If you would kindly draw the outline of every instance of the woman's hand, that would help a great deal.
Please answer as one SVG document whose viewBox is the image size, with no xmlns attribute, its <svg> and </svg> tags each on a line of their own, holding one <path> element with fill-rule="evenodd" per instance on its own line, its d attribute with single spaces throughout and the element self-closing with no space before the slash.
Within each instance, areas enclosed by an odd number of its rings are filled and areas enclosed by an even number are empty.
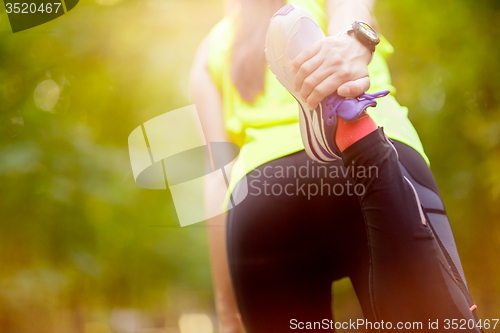
<svg viewBox="0 0 500 333">
<path fill-rule="evenodd" d="M 348 35 L 344 35 L 339 37 L 326 37 L 312 45 L 308 48 L 300 53 L 293 61 L 290 71 L 295 74 L 294 85 L 294 89 L 299 92 L 302 99 L 309 105 L 310 109 L 315 109 L 324 98 L 336 91 L 340 95 L 349 98 L 354 98 L 362 94 L 369 89 L 370 85 L 367 66 L 371 58 L 371 51 L 355 38 Z"/>
</svg>

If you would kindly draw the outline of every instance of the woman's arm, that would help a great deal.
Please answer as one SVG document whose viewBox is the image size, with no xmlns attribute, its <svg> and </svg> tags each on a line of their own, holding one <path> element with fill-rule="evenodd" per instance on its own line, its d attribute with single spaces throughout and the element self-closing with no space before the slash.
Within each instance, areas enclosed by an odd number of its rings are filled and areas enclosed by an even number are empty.
<svg viewBox="0 0 500 333">
<path fill-rule="evenodd" d="M 328 31 L 328 36 L 334 36 L 345 29 L 356 20 L 363 21 L 369 24 L 373 27 L 377 29 L 378 25 L 373 15 L 373 11 L 375 0 L 327 0 L 327 12 L 329 20 Z"/>
<path fill-rule="evenodd" d="M 371 51 L 355 38 L 347 35 L 335 37 L 339 32 L 346 30 L 355 20 L 364 21 L 371 25 L 376 27 L 376 21 L 372 13 L 374 0 L 327 0 L 327 10 L 329 19 L 328 32 L 329 36 L 317 42 L 302 52 L 294 59 L 291 71 L 296 73 L 294 84 L 294 88 L 299 91 L 302 98 L 307 102 L 311 109 L 315 108 L 325 97 L 336 91 L 342 96 L 352 98 L 357 97 L 369 89 L 370 85 L 367 66 L 371 58 Z"/>
<path fill-rule="evenodd" d="M 207 220 L 207 231 L 209 247 L 209 254 L 211 263 L 216 306 L 223 333 L 239 333 L 244 332 L 236 302 L 229 273 L 226 248 L 226 218 L 223 214 Z M 193 64 L 191 76 L 191 85 L 196 107 L 207 143 L 212 142 L 231 142 L 224 128 L 222 112 L 222 105 L 220 93 L 214 85 L 207 69 L 209 44 L 208 36 L 200 45 Z M 209 207 L 220 204 L 219 198 L 223 197 L 228 189 L 225 182 L 207 181 L 205 185 L 205 205 Z"/>
</svg>

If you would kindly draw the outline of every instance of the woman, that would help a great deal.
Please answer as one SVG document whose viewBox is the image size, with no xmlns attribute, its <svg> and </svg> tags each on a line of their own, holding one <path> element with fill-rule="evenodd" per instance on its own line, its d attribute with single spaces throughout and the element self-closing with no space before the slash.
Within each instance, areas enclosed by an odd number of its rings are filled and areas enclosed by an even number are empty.
<svg viewBox="0 0 500 333">
<path fill-rule="evenodd" d="M 218 312 L 224 332 L 242 332 L 242 322 L 248 332 L 284 332 L 304 328 L 316 331 L 332 328 L 331 285 L 334 280 L 349 276 L 356 291 L 366 320 L 373 324 L 364 328 L 371 331 L 395 329 L 398 322 L 422 323 L 406 330 L 431 331 L 430 323 L 438 323 L 440 329 L 446 329 L 446 320 L 476 320 L 475 306 L 469 294 L 444 208 L 419 138 L 407 117 L 407 110 L 395 101 L 385 58 L 393 50 L 384 38 L 374 52 L 351 34 L 339 34 L 357 20 L 378 26 L 372 14 L 373 0 L 299 0 L 287 2 L 304 7 L 330 36 L 297 53 L 292 66 L 294 95 L 312 111 L 334 92 L 343 97 L 354 98 L 364 93 L 371 86 L 373 91 L 390 90 L 392 95 L 379 99 L 378 105 L 351 122 L 344 122 L 340 117 L 335 124 L 334 142 L 343 160 L 331 159 L 324 169 L 304 152 L 296 101 L 267 69 L 264 53 L 264 41 L 271 17 L 285 2 L 274 0 L 242 0 L 229 9 L 228 15 L 214 27 L 200 47 L 193 66 L 193 88 L 195 101 L 207 141 L 233 141 L 242 148 L 231 175 L 230 189 L 235 197 L 246 190 L 241 178 L 248 172 L 248 196 L 227 214 L 210 220 L 208 230 Z M 207 204 L 211 205 L 212 192 L 225 190 L 225 184 L 207 184 Z M 316 136 L 315 149 L 326 146 Z M 371 167 L 377 171 L 373 174 L 366 174 Z M 395 147 L 386 139 L 385 134 L 392 139 Z M 390 321 L 392 327 L 379 326 Z M 465 331 L 478 332 L 475 327 Z M 234 284 L 235 298 L 230 285 Z"/>
</svg>

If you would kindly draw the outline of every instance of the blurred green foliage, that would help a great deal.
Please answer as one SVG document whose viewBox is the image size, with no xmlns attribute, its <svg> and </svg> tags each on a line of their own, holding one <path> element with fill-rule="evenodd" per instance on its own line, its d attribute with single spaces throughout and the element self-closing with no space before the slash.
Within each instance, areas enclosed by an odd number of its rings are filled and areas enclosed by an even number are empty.
<svg viewBox="0 0 500 333">
<path fill-rule="evenodd" d="M 84 0 L 71 12 L 47 24 L 12 35 L 2 4 L 0 28 L 0 320 L 0 332 L 53 332 L 62 325 L 58 320 L 60 313 L 70 313 L 66 324 L 74 328 L 63 332 L 80 332 L 84 322 L 99 320 L 108 321 L 106 312 L 114 308 L 148 309 L 157 326 L 176 326 L 179 314 L 185 311 L 214 312 L 205 231 L 202 224 L 180 229 L 172 203 L 165 191 L 143 190 L 135 185 L 128 155 L 127 139 L 130 132 L 142 123 L 160 114 L 189 104 L 189 71 L 198 43 L 223 14 L 222 3 L 198 1 L 151 1 L 115 1 L 113 6 Z M 35 90 L 40 82 L 53 80 L 60 89 L 57 103 L 49 112 L 38 108 Z M 50 104 L 50 94 L 43 93 L 38 105 Z M 196 24 L 186 19 L 190 15 L 196 18 Z"/>
<path fill-rule="evenodd" d="M 146 313 L 151 327 L 174 326 L 181 312 L 202 312 L 214 314 L 205 231 L 202 224 L 180 229 L 171 201 L 165 191 L 144 190 L 135 186 L 128 158 L 127 137 L 134 128 L 157 115 L 189 104 L 189 70 L 197 45 L 223 14 L 222 1 L 181 0 L 87 0 L 65 15 L 47 24 L 12 35 L 4 8 L 0 14 L 0 332 L 82 332 L 86 322 L 99 321 L 112 325 L 111 309 L 140 309 Z M 500 18 L 500 2 L 459 0 L 379 0 L 376 12 L 382 32 L 395 46 L 396 52 L 389 61 L 400 103 L 409 107 L 410 116 L 421 136 L 450 216 L 469 285 L 483 318 L 498 318 L 500 311 L 500 268 L 498 264 L 500 249 L 500 124 L 499 100 L 500 82 L 500 31 L 496 23 Z M 58 92 L 42 91 L 46 80 L 56 82 Z M 60 98 L 50 99 L 56 92 Z"/>
</svg>

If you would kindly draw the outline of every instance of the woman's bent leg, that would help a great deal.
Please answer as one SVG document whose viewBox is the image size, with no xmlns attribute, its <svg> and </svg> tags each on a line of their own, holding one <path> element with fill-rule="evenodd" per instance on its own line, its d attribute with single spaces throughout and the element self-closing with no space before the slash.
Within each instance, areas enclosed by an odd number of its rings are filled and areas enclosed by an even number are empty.
<svg viewBox="0 0 500 333">
<path fill-rule="evenodd" d="M 228 255 L 236 296 L 245 325 L 250 333 L 259 332 L 295 332 L 303 328 L 308 331 L 329 332 L 332 326 L 331 291 L 332 282 L 348 275 L 348 265 L 361 265 L 367 273 L 369 261 L 365 226 L 358 199 L 353 190 L 353 180 L 340 160 L 327 165 L 313 162 L 303 151 L 268 163 L 251 172 L 247 177 L 249 184 L 249 193 L 245 200 L 228 213 Z M 362 303 L 363 311 L 370 315 L 370 301 Z"/>
<path fill-rule="evenodd" d="M 466 296 L 456 279 L 451 267 L 432 230 L 422 209 L 414 187 L 402 173 L 396 151 L 386 138 L 383 131 L 379 129 L 355 143 L 343 152 L 344 163 L 357 169 L 355 180 L 356 186 L 362 187 L 364 194 L 360 196 L 360 202 L 366 224 L 371 262 L 369 276 L 372 307 L 379 326 L 383 321 L 393 329 L 400 322 L 416 331 L 437 331 L 428 325 L 438 321 L 439 326 L 438 330 L 446 329 L 447 322 L 454 320 L 473 321 L 474 317 Z M 476 328 L 463 331 L 477 332 Z"/>
</svg>

